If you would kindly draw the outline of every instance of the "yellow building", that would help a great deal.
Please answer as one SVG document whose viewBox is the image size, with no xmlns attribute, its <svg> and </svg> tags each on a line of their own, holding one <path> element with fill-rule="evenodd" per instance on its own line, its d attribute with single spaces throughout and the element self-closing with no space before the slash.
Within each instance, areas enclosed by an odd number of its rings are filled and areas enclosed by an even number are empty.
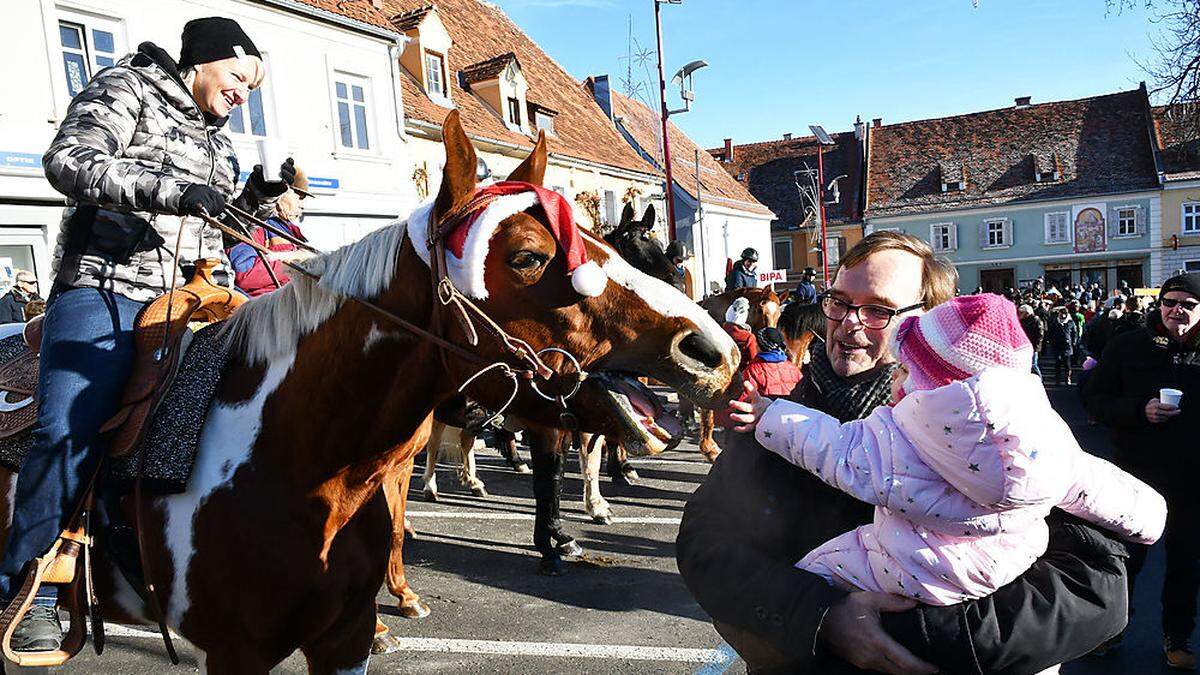
<svg viewBox="0 0 1200 675">
<path fill-rule="evenodd" d="M 1163 167 L 1163 189 L 1161 193 L 1162 225 L 1160 259 L 1161 276 L 1156 274 L 1153 280 L 1156 285 L 1181 271 L 1200 272 L 1200 138 L 1196 138 L 1197 119 L 1200 115 L 1200 111 L 1192 110 L 1190 117 L 1180 108 L 1157 107 L 1155 111 L 1156 128 Z"/>
</svg>

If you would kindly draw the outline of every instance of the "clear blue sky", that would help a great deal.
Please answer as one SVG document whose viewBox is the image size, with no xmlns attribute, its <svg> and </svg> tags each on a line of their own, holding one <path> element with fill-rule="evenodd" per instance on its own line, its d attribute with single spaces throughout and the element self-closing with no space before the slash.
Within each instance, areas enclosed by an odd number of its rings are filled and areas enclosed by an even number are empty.
<svg viewBox="0 0 1200 675">
<path fill-rule="evenodd" d="M 739 143 L 778 138 L 785 132 L 807 134 L 808 124 L 821 123 L 829 131 L 850 129 L 856 115 L 884 118 L 884 124 L 1009 106 L 1015 96 L 1031 95 L 1034 102 L 1069 99 L 1133 88 L 1145 77 L 1135 60 L 1152 57 L 1149 37 L 1155 29 L 1143 8 L 1118 14 L 1107 9 L 1105 0 L 980 0 L 978 9 L 968 0 L 689 0 L 662 8 L 668 78 L 686 62 L 703 57 L 711 66 L 696 74 L 697 103 L 691 112 L 672 119 L 703 147 L 718 147 L 727 136 Z M 654 50 L 653 0 L 495 0 L 511 18 L 576 78 L 608 72 L 616 86 L 624 75 L 629 19 L 633 18 L 633 35 L 645 49 Z M 650 96 L 657 100 L 656 83 L 647 82 Z"/>
</svg>

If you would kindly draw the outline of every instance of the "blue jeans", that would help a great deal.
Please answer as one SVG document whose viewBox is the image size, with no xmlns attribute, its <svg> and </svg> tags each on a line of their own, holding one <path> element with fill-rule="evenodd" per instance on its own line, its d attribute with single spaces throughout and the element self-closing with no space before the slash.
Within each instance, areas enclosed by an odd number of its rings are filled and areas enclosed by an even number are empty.
<svg viewBox="0 0 1200 675">
<path fill-rule="evenodd" d="M 27 562 L 47 552 L 68 520 L 84 487 L 107 450 L 107 439 L 99 438 L 100 427 L 116 413 L 134 361 L 133 323 L 143 304 L 108 291 L 91 288 L 74 288 L 52 298 L 46 313 L 40 359 L 38 420 L 33 430 L 33 443 L 17 478 L 12 526 L 0 566 L 0 599 L 10 600 Z M 47 585 L 38 597 L 43 601 L 54 598 L 55 588 Z"/>
</svg>

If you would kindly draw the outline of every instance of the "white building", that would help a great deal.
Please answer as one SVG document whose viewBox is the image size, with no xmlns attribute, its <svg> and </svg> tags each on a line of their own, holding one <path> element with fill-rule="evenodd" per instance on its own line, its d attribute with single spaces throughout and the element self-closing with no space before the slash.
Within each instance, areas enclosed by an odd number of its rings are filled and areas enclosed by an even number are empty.
<svg viewBox="0 0 1200 675">
<path fill-rule="evenodd" d="M 7 98 L 0 104 L 0 264 L 8 257 L 15 267 L 35 270 L 42 289 L 49 289 L 51 252 L 64 200 L 45 180 L 40 160 L 73 96 L 94 73 L 133 50 L 143 41 L 152 41 L 171 54 L 179 54 L 181 29 L 189 19 L 219 15 L 237 20 L 263 54 L 268 73 L 264 84 L 232 116 L 226 128 L 234 142 L 244 177 L 258 161 L 257 139 L 279 139 L 308 175 L 315 198 L 306 201 L 305 231 L 317 247 L 331 248 L 356 239 L 412 208 L 417 201 L 409 177 L 412 170 L 403 124 L 399 61 L 405 40 L 386 18 L 381 2 L 317 0 L 5 0 L 0 35 Z"/>
</svg>

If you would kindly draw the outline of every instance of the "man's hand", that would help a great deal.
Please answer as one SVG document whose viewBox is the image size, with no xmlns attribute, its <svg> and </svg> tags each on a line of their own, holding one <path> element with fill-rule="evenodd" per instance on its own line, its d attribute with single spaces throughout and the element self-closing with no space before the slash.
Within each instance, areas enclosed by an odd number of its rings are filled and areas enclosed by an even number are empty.
<svg viewBox="0 0 1200 675">
<path fill-rule="evenodd" d="M 919 659 L 884 632 L 879 613 L 907 611 L 917 605 L 915 600 L 885 593 L 856 591 L 828 610 L 818 634 L 818 639 L 825 643 L 835 655 L 859 668 L 897 675 L 929 675 L 939 671 L 936 667 Z"/>
<path fill-rule="evenodd" d="M 1164 422 L 1174 417 L 1180 413 L 1180 409 L 1176 406 L 1162 403 L 1159 399 L 1155 398 L 1148 401 L 1145 407 L 1145 415 L 1147 420 L 1152 424 L 1156 424 Z"/>
<path fill-rule="evenodd" d="M 758 394 L 755 384 L 748 380 L 744 382 L 744 389 L 747 395 L 747 401 L 735 400 L 729 404 L 730 419 L 740 425 L 734 427 L 735 431 L 744 433 L 753 432 L 757 423 L 774 401 Z"/>
</svg>

